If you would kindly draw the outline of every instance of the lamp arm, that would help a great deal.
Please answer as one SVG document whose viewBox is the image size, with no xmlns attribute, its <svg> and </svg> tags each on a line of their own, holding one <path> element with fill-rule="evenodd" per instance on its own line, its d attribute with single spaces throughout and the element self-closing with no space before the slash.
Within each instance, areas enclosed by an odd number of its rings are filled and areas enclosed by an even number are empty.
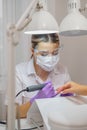
<svg viewBox="0 0 87 130">
<path fill-rule="evenodd" d="M 13 41 L 12 39 L 14 45 L 17 45 L 19 41 L 19 35 L 20 33 L 19 32 L 23 30 L 31 21 L 32 20 L 32 16 L 36 10 L 36 9 L 40 10 L 41 8 L 45 8 L 43 9 L 47 10 L 46 5 L 46 3 L 47 5 L 46 0 L 32 0 L 32 1 L 29 5 L 28 7 L 20 18 L 16 24 L 12 25 L 11 24 L 7 30 L 8 35 L 7 33 L 8 38 L 9 38 L 13 37 Z"/>
<path fill-rule="evenodd" d="M 20 33 L 19 32 L 23 30 L 31 21 L 32 20 L 32 16 L 37 8 L 39 11 L 40 9 L 45 7 L 43 3 L 40 3 L 40 0 L 33 0 L 26 10 L 25 11 L 16 24 L 13 25 L 13 24 L 8 27 L 7 32 L 8 39 L 12 41 L 13 45 L 17 45 L 19 42 L 19 37 Z M 43 1 L 45 0 L 41 0 Z"/>
<path fill-rule="evenodd" d="M 19 43 L 19 39 L 20 31 L 22 31 L 29 23 L 32 19 L 32 16 L 36 8 L 39 1 L 40 0 L 34 0 L 30 3 L 32 4 L 29 4 L 28 8 L 26 9 L 24 13 L 21 17 L 16 24 L 12 24 L 8 26 L 7 31 L 7 35 L 9 43 L 10 42 L 12 42 L 12 43 L 14 46 L 18 44 Z"/>
<path fill-rule="evenodd" d="M 38 0 L 34 0 L 30 3 L 32 4 L 29 4 L 28 8 L 26 9 L 24 13 L 18 21 L 15 26 L 17 28 L 15 29 L 19 31 L 23 29 L 24 29 L 31 20 L 32 18 L 32 16 L 37 6 L 37 3 L 40 1 Z"/>
</svg>

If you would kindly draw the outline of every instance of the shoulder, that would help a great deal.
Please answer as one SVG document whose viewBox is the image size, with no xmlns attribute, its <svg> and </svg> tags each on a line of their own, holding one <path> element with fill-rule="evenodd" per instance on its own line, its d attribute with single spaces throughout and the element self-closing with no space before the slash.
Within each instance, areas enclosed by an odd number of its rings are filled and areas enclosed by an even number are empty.
<svg viewBox="0 0 87 130">
<path fill-rule="evenodd" d="M 19 63 L 21 64 L 16 65 L 16 74 L 20 74 L 21 76 L 21 74 L 26 75 L 30 74 L 34 72 L 33 61 L 33 59 L 28 60 L 30 61 Z"/>
<path fill-rule="evenodd" d="M 19 82 L 19 81 L 22 82 L 23 82 L 23 81 L 27 76 L 27 68 L 28 62 L 23 62 L 21 63 L 16 65 L 16 72 L 15 73 L 16 77 L 16 81 Z"/>
<path fill-rule="evenodd" d="M 26 62 L 23 62 L 19 64 L 16 65 L 16 75 L 21 75 L 19 76 L 27 75 L 28 71 L 28 68 L 30 68 L 30 61 Z"/>
</svg>

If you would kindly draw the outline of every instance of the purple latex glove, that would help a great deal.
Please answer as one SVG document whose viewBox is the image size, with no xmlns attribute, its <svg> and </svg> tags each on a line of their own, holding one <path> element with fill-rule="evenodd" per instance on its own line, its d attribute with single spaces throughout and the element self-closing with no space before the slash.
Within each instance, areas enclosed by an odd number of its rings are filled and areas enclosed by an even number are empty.
<svg viewBox="0 0 87 130">
<path fill-rule="evenodd" d="M 49 82 L 51 81 L 47 82 L 44 88 L 37 93 L 37 95 L 36 95 L 32 98 L 30 99 L 30 103 L 32 103 L 35 99 L 48 98 L 49 98 L 53 97 L 57 95 L 54 89 L 54 87 L 53 87 L 51 82 Z"/>
</svg>

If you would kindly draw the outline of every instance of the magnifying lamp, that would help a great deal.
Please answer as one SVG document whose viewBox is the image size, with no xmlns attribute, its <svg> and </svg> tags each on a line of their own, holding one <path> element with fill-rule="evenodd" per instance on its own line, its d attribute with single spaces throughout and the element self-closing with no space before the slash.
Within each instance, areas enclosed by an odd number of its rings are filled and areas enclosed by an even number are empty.
<svg viewBox="0 0 87 130">
<path fill-rule="evenodd" d="M 45 10 L 43 5 L 42 3 L 44 2 L 41 3 L 42 0 L 32 0 L 31 4 L 28 7 L 25 11 L 24 13 L 16 24 L 12 25 L 11 24 L 8 28 L 7 34 L 8 42 L 8 114 L 7 118 L 8 124 L 7 122 L 8 126 L 8 130 L 15 130 L 15 50 L 14 50 L 16 45 L 19 43 L 19 37 L 18 37 L 20 32 L 25 29 L 28 24 L 29 24 L 29 30 L 25 30 L 25 33 L 28 34 L 39 34 L 46 33 L 44 34 L 50 33 L 54 33 L 58 32 L 59 28 L 58 30 L 58 25 L 56 21 L 50 13 Z"/>
<path fill-rule="evenodd" d="M 68 0 L 67 4 L 68 8 L 68 14 L 62 21 L 60 25 L 60 35 L 67 36 L 76 36 L 87 35 L 87 18 L 86 20 L 85 16 L 82 15 L 79 10 L 80 8 L 80 0 Z"/>
</svg>

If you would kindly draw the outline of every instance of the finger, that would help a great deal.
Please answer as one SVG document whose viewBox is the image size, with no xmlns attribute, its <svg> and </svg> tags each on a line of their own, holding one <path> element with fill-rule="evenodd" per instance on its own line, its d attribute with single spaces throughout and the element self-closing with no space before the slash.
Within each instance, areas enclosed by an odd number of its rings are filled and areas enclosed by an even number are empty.
<svg viewBox="0 0 87 130">
<path fill-rule="evenodd" d="M 58 94 L 55 90 L 54 93 L 52 97 L 54 97 L 58 95 Z"/>
<path fill-rule="evenodd" d="M 58 88 L 56 89 L 57 93 L 61 93 L 59 92 L 63 91 L 63 87 Z"/>
<path fill-rule="evenodd" d="M 56 97 L 58 94 L 59 93 L 54 93 L 56 94 L 52 97 Z"/>
<path fill-rule="evenodd" d="M 59 92 L 66 90 L 64 89 L 68 89 L 71 88 L 70 84 L 66 84 L 61 87 L 55 90 L 59 93 L 61 93 Z"/>
<path fill-rule="evenodd" d="M 61 92 L 63 94 L 70 93 L 74 93 L 74 90 L 70 88 L 71 89 L 66 89 Z"/>
</svg>

